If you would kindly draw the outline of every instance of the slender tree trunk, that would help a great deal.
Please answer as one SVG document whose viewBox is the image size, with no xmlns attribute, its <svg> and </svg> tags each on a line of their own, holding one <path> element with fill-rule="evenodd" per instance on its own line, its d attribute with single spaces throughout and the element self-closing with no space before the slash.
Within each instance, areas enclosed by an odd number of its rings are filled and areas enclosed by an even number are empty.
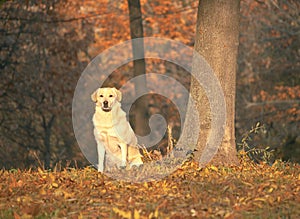
<svg viewBox="0 0 300 219">
<path fill-rule="evenodd" d="M 226 108 L 226 121 L 225 132 L 223 140 L 216 155 L 214 157 L 211 162 L 216 164 L 235 164 L 238 162 L 236 154 L 235 133 L 235 127 L 234 123 L 235 115 L 235 102 L 236 80 L 237 57 L 239 38 L 239 0 L 199 0 L 195 46 L 195 50 L 201 54 L 210 65 L 219 80 L 225 96 Z M 197 160 L 201 155 L 205 146 L 210 128 L 211 118 L 209 103 L 204 91 L 198 83 L 192 78 L 191 85 L 191 93 L 196 102 L 200 117 L 200 137 L 197 144 L 198 152 L 194 155 Z"/>
<path fill-rule="evenodd" d="M 148 102 L 146 97 L 142 97 L 136 102 L 135 113 L 134 129 L 137 134 L 143 136 L 149 133 L 150 130 L 148 124 Z M 143 36 L 142 14 L 141 11 L 140 0 L 128 0 L 129 13 L 130 19 L 130 27 L 131 39 L 142 38 Z M 136 77 L 142 75 L 146 73 L 145 63 L 145 59 L 134 60 L 134 75 Z M 139 44 L 134 41 L 132 42 L 133 56 L 134 59 L 140 54 L 144 54 L 144 44 Z M 137 81 L 135 85 L 135 91 L 137 94 L 140 93 L 146 89 L 146 81 L 145 77 Z"/>
<path fill-rule="evenodd" d="M 55 118 L 55 117 L 53 114 L 47 123 L 46 119 L 47 120 L 45 116 L 42 117 L 43 126 L 45 134 L 44 139 L 45 150 L 44 155 L 44 167 L 45 169 L 49 169 L 52 167 L 50 166 L 51 160 L 51 131 Z"/>
</svg>

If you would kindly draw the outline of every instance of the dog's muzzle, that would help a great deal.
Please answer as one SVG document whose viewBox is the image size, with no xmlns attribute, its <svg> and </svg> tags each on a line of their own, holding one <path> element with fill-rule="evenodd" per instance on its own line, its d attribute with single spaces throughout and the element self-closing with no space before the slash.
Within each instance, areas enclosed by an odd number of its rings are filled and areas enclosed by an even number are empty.
<svg viewBox="0 0 300 219">
<path fill-rule="evenodd" d="M 105 100 L 104 102 L 103 100 L 102 109 L 104 112 L 108 112 L 111 111 L 111 107 L 109 107 L 108 103 L 109 102 Z"/>
</svg>

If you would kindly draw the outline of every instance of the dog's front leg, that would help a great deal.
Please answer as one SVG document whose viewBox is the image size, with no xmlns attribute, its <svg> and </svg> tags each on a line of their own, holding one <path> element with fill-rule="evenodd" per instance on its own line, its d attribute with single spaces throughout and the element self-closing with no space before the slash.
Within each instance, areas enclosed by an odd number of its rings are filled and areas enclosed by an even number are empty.
<svg viewBox="0 0 300 219">
<path fill-rule="evenodd" d="M 127 158 L 128 148 L 126 143 L 120 143 L 119 145 L 121 149 L 121 163 L 120 168 L 126 168 Z"/>
<path fill-rule="evenodd" d="M 98 172 L 103 172 L 104 170 L 104 160 L 105 152 L 105 148 L 102 142 L 101 141 L 97 141 L 97 145 L 98 159 Z"/>
</svg>

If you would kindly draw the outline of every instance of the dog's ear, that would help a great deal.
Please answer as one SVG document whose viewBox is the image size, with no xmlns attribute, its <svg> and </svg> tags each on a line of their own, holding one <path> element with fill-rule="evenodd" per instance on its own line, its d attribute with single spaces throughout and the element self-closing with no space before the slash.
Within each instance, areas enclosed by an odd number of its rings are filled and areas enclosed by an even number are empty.
<svg viewBox="0 0 300 219">
<path fill-rule="evenodd" d="M 115 91 L 117 96 L 117 100 L 119 103 L 122 99 L 122 95 L 121 91 L 120 91 L 115 88 Z"/>
<path fill-rule="evenodd" d="M 95 90 L 91 96 L 91 98 L 93 102 L 97 102 L 97 94 L 98 88 L 96 91 Z"/>
</svg>

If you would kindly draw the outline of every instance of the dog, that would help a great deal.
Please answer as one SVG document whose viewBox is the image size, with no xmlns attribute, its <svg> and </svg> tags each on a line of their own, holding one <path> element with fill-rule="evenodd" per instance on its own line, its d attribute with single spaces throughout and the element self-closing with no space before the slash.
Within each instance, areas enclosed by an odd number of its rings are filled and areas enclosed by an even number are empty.
<svg viewBox="0 0 300 219">
<path fill-rule="evenodd" d="M 98 171 L 103 172 L 105 168 L 105 159 L 109 160 L 119 168 L 123 168 L 135 166 L 139 166 L 143 164 L 142 157 L 139 151 L 136 137 L 131 127 L 126 118 L 126 113 L 121 108 L 122 93 L 115 88 L 98 88 L 91 96 L 92 101 L 95 103 L 95 112 L 92 119 L 94 127 L 94 136 L 97 144 L 98 160 Z"/>
</svg>

